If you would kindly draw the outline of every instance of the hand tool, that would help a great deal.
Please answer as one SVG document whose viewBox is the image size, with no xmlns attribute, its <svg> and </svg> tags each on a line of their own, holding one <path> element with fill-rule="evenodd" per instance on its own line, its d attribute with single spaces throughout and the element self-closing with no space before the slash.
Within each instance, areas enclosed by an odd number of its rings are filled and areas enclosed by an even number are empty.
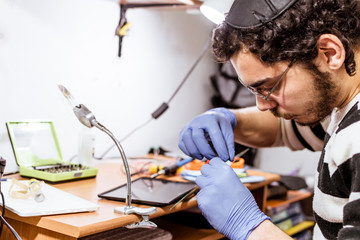
<svg viewBox="0 0 360 240">
<path fill-rule="evenodd" d="M 172 206 L 170 209 L 171 210 L 177 205 L 181 202 L 184 201 L 189 198 L 192 197 L 192 196 L 197 194 L 199 190 L 200 190 L 198 186 L 197 185 L 193 187 L 194 188 L 190 190 L 189 193 L 188 193 Z M 246 148 L 246 149 L 237 154 L 234 159 L 239 158 L 244 155 L 247 151 L 249 151 L 250 148 Z M 240 177 L 239 174 L 238 176 Z"/>
<path fill-rule="evenodd" d="M 187 199 L 188 199 L 197 194 L 200 189 L 199 188 L 196 184 L 190 191 L 177 202 L 169 209 L 170 211 L 177 205 L 181 202 L 186 200 Z"/>
<path fill-rule="evenodd" d="M 250 150 L 250 148 L 246 148 L 246 149 L 235 155 L 234 159 L 231 163 L 230 166 L 233 168 L 244 168 L 245 160 L 244 158 L 241 158 L 244 154 Z"/>
<path fill-rule="evenodd" d="M 235 155 L 234 160 L 236 160 L 236 158 L 240 158 L 241 157 L 247 152 L 251 149 L 250 148 L 246 148 L 246 149 Z"/>
<path fill-rule="evenodd" d="M 178 161 L 177 162 L 165 167 L 157 172 L 157 173 L 151 175 L 151 178 L 155 178 L 160 175 L 164 175 L 173 174 L 175 173 L 177 169 L 190 162 L 194 159 L 192 158 L 189 158 L 185 159 Z"/>
</svg>

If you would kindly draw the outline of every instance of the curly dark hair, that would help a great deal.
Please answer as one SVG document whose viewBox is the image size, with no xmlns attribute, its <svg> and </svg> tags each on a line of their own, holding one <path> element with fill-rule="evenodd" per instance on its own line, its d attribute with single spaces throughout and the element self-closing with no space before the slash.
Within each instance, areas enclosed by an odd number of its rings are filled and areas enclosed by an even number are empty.
<svg viewBox="0 0 360 240">
<path fill-rule="evenodd" d="M 222 62 L 229 60 L 233 54 L 242 49 L 247 48 L 261 59 L 265 63 L 270 65 L 279 61 L 291 61 L 296 60 L 297 63 L 301 63 L 310 68 L 313 68 L 313 61 L 316 57 L 318 53 L 316 48 L 318 38 L 323 34 L 332 34 L 338 37 L 344 46 L 346 52 L 345 63 L 346 72 L 351 76 L 355 74 L 356 70 L 356 64 L 354 58 L 354 49 L 359 45 L 360 31 L 360 10 L 359 1 L 351 0 L 298 0 L 295 4 L 279 17 L 273 21 L 265 24 L 259 27 L 248 29 L 235 29 L 224 22 L 217 27 L 214 31 L 213 38 L 213 51 L 217 59 Z"/>
</svg>

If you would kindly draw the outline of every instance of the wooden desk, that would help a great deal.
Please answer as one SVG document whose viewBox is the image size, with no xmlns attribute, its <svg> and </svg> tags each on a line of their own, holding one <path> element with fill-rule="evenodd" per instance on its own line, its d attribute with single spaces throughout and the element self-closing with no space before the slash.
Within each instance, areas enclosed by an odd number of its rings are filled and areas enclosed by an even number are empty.
<svg viewBox="0 0 360 240">
<path fill-rule="evenodd" d="M 21 217 L 12 212 L 7 210 L 5 216 L 8 222 L 19 234 L 23 240 L 40 240 L 44 239 L 49 240 L 54 239 L 71 240 L 112 229 L 125 226 L 132 223 L 140 221 L 142 218 L 135 215 L 126 215 L 115 213 L 114 208 L 120 206 L 125 206 L 124 202 L 112 201 L 98 198 L 97 194 L 126 183 L 121 160 L 116 161 L 102 161 L 97 164 L 99 171 L 96 178 L 75 181 L 51 185 L 55 187 L 98 204 L 100 206 L 98 211 L 92 212 L 69 214 L 47 216 L 25 217 Z M 264 175 L 267 181 L 254 184 L 246 184 L 248 188 L 252 191 L 261 209 L 265 210 L 266 202 L 267 185 L 271 182 L 280 180 L 278 175 L 249 170 L 249 175 Z M 157 208 L 157 212 L 151 215 L 150 218 L 154 218 L 193 207 L 197 205 L 195 197 L 190 200 L 177 205 L 175 208 L 170 211 L 171 206 Z M 14 239 L 11 233 L 5 225 L 2 235 L 5 239 Z M 18 175 L 8 176 L 20 179 L 22 178 Z M 135 206 L 149 207 L 150 206 L 132 204 Z M 171 178 L 179 180 L 177 176 Z"/>
</svg>

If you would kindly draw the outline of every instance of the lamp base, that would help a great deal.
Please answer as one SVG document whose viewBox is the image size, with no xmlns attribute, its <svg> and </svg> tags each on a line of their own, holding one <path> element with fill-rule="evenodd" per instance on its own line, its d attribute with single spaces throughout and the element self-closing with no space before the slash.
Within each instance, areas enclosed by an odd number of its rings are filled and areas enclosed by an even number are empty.
<svg viewBox="0 0 360 240">
<path fill-rule="evenodd" d="M 142 216 L 143 219 L 139 222 L 134 223 L 126 226 L 126 228 L 156 228 L 157 226 L 156 224 L 150 221 L 149 220 L 149 215 L 154 213 L 158 210 L 154 207 L 144 208 L 142 208 L 131 206 L 126 206 L 122 207 L 117 207 L 113 210 L 117 213 L 132 214 L 136 214 Z"/>
</svg>

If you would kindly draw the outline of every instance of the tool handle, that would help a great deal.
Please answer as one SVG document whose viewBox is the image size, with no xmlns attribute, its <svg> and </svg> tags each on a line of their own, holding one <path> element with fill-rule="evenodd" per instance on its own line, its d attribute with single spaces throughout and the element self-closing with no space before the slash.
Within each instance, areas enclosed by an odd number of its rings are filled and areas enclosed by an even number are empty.
<svg viewBox="0 0 360 240">
<path fill-rule="evenodd" d="M 157 172 L 157 173 L 151 175 L 151 178 L 154 178 L 160 175 L 166 174 L 164 175 L 174 174 L 177 170 L 177 169 L 190 162 L 194 159 L 192 158 L 188 158 L 177 162 L 165 167 Z"/>
<path fill-rule="evenodd" d="M 194 160 L 193 158 L 186 158 L 188 159 L 184 159 L 180 161 L 177 163 L 178 167 L 184 166 L 186 164 Z"/>
<path fill-rule="evenodd" d="M 177 169 L 190 162 L 194 159 L 192 158 L 187 158 L 172 164 L 168 166 L 164 167 L 165 174 L 171 174 L 175 173 Z"/>
</svg>

